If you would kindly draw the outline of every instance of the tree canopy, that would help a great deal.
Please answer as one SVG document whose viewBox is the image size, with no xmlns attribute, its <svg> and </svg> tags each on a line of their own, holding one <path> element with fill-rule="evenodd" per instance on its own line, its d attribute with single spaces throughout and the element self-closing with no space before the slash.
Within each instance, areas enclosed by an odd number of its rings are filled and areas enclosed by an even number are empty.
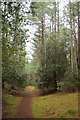
<svg viewBox="0 0 80 120">
<path fill-rule="evenodd" d="M 23 3 L 15 2 L 3 2 L 1 3 L 2 15 L 2 33 L 1 31 L 2 37 L 2 68 L 3 88 L 4 86 L 4 82 L 6 81 L 19 87 L 24 87 L 27 85 L 31 84 L 36 85 L 47 92 L 55 92 L 58 90 L 68 91 L 72 91 L 73 92 L 79 90 L 77 89 L 80 79 L 80 71 L 80 62 L 79 58 L 80 54 L 80 36 L 79 28 L 80 18 L 79 16 L 80 12 L 80 2 L 72 2 L 70 1 L 64 5 L 63 11 L 61 8 L 61 2 L 56 2 L 56 1 L 52 3 L 50 2 L 21 2 Z M 32 50 L 32 54 L 31 54 L 26 50 L 28 49 L 27 45 L 31 45 L 30 50 Z M 30 55 L 33 56 L 31 60 L 29 59 Z M 29 28 L 32 26 L 33 30 Z"/>
</svg>

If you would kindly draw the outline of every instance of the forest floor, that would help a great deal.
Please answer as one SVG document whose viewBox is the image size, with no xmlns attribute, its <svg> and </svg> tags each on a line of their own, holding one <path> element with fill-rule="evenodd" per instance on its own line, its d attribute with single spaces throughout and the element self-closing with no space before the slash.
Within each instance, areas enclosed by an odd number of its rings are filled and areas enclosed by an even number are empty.
<svg viewBox="0 0 80 120">
<path fill-rule="evenodd" d="M 42 96 L 38 96 L 34 98 L 33 97 L 32 109 L 34 118 L 75 118 L 73 119 L 80 117 L 78 107 L 79 107 L 78 98 L 78 93 L 54 93 L 56 94 Z"/>
<path fill-rule="evenodd" d="M 12 117 L 10 118 L 58 118 L 56 117 L 61 118 L 78 118 L 78 93 L 68 93 L 62 94 L 64 93 L 58 93 L 50 95 L 40 96 L 37 95 L 38 91 L 34 87 L 28 86 L 30 87 L 25 88 L 24 92 L 20 93 L 21 94 L 17 96 L 9 95 L 3 95 L 6 97 L 7 103 L 8 104 L 5 110 L 6 110 L 6 113 L 4 117 L 8 118 Z"/>
<path fill-rule="evenodd" d="M 30 87 L 26 87 L 24 91 L 22 91 L 15 93 L 14 91 L 14 95 L 12 95 L 5 92 L 7 91 L 2 92 L 4 93 L 3 96 L 3 112 L 2 110 L 3 114 L 3 118 L 32 118 L 33 117 L 32 112 L 32 101 L 33 97 L 34 97 L 38 94 L 35 92 L 37 92 L 36 88 L 35 90 L 34 87 L 28 86 Z"/>
</svg>

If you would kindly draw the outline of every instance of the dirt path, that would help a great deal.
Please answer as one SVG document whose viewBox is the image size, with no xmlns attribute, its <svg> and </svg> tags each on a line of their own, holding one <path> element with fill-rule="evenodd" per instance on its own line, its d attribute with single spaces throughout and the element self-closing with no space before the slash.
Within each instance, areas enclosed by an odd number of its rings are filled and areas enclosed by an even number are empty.
<svg viewBox="0 0 80 120">
<path fill-rule="evenodd" d="M 23 97 L 17 109 L 17 118 L 32 118 L 32 98 L 33 96 L 28 93 L 25 93 L 25 94 L 21 96 Z"/>
<path fill-rule="evenodd" d="M 10 94 L 17 96 L 22 97 L 22 99 L 18 106 L 17 107 L 16 114 L 17 112 L 16 117 L 17 118 L 33 118 L 32 111 L 32 98 L 38 95 L 37 92 L 36 93 L 37 89 L 36 90 L 36 92 L 34 86 L 32 87 L 33 86 L 29 86 L 27 87 L 26 87 L 24 91 L 17 91 L 19 92 L 12 91 L 12 93 Z"/>
</svg>

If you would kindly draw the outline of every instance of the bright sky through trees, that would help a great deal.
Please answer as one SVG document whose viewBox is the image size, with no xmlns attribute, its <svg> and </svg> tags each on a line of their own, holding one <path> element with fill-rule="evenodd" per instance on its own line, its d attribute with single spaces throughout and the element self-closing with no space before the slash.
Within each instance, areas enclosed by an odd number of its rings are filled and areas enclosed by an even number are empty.
<svg viewBox="0 0 80 120">
<path fill-rule="evenodd" d="M 35 36 L 34 35 L 36 31 L 36 27 L 38 26 L 35 25 L 28 25 L 24 26 L 24 28 L 29 30 L 27 33 L 29 36 L 26 42 L 26 50 L 28 54 L 28 59 L 32 59 L 32 55 L 34 52 L 32 48 L 33 48 L 32 41 L 33 43 L 33 39 Z M 60 9 L 59 7 L 60 11 L 60 17 L 63 17 L 63 10 L 64 6 L 69 2 L 66 0 L 60 0 Z M 28 10 L 29 9 L 30 3 L 30 1 L 27 5 Z M 48 17 L 47 16 L 46 24 L 47 26 L 48 21 Z M 24 2 L 25 6 L 26 8 L 26 4 Z M 37 2 L 36 0 L 35 2 Z M 42 1 L 43 1 L 44 0 L 42 0 Z M 39 2 L 40 2 L 40 1 L 39 0 Z M 28 41 L 28 42 L 27 43 L 27 41 Z"/>
</svg>

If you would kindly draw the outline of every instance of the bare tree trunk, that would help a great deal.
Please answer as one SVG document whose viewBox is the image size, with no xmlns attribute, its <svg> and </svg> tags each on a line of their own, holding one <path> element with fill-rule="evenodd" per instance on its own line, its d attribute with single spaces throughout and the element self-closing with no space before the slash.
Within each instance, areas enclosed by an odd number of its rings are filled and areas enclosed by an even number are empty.
<svg viewBox="0 0 80 120">
<path fill-rule="evenodd" d="M 56 48 L 56 2 L 54 2 L 54 7 L 55 11 L 54 16 L 54 41 L 55 39 L 54 43 Z"/>
<path fill-rule="evenodd" d="M 57 30 L 58 42 L 59 40 L 60 35 L 59 37 L 60 34 L 60 30 L 59 25 L 60 27 L 59 16 L 59 2 L 58 4 L 58 8 L 57 6 L 58 10 L 57 15 L 58 15 L 58 19 Z M 58 43 L 59 45 L 59 42 Z"/>
<path fill-rule="evenodd" d="M 80 0 L 78 3 L 78 69 L 80 72 Z"/>
<path fill-rule="evenodd" d="M 57 46 L 56 42 L 57 44 L 56 39 L 56 24 L 57 18 L 56 20 L 57 14 L 56 15 L 57 11 L 56 2 L 54 2 L 54 11 L 55 9 L 54 14 L 54 32 L 53 30 L 54 34 L 54 43 L 55 55 L 55 69 L 53 75 L 54 73 L 54 82 L 53 80 L 54 88 L 54 92 L 58 91 L 57 90 L 57 79 L 56 66 L 56 59 L 57 61 L 56 54 L 56 46 Z"/>
<path fill-rule="evenodd" d="M 73 34 L 72 27 L 72 13 L 71 6 L 71 2 L 69 0 L 70 8 L 70 14 L 69 12 L 70 16 L 70 41 L 71 53 L 71 70 L 73 74 L 73 58 L 74 60 L 73 51 L 73 39 L 72 32 Z"/>
<path fill-rule="evenodd" d="M 61 46 L 60 43 L 60 22 L 59 9 L 59 1 L 57 4 L 57 48 L 59 52 L 58 61 L 59 65 L 61 65 L 61 60 L 59 59 L 61 59 L 60 46 Z M 61 70 L 59 66 L 58 71 L 60 74 L 61 72 Z M 60 79 L 60 76 L 57 78 Z"/>
<path fill-rule="evenodd" d="M 73 31 L 74 35 L 73 33 L 74 37 L 74 69 L 76 73 L 78 72 L 77 63 L 77 43 L 76 32 L 75 21 L 75 17 L 74 12 L 75 12 L 73 7 Z"/>
<path fill-rule="evenodd" d="M 78 86 L 78 90 L 80 93 L 80 0 L 78 3 L 78 62 L 77 60 L 78 64 L 78 83 L 79 81 Z"/>
<path fill-rule="evenodd" d="M 42 44 L 44 48 L 44 16 L 42 16 L 41 24 L 42 26 Z"/>
<path fill-rule="evenodd" d="M 46 66 L 45 65 L 45 51 L 44 38 L 44 15 L 42 15 L 41 20 L 41 31 L 42 29 L 41 34 L 42 47 L 42 54 L 41 52 L 42 55 L 42 59 L 41 57 L 42 61 L 42 67 Z"/>
<path fill-rule="evenodd" d="M 51 36 L 52 28 L 52 20 L 51 22 L 52 17 L 50 20 L 50 38 L 51 40 Z"/>
</svg>

